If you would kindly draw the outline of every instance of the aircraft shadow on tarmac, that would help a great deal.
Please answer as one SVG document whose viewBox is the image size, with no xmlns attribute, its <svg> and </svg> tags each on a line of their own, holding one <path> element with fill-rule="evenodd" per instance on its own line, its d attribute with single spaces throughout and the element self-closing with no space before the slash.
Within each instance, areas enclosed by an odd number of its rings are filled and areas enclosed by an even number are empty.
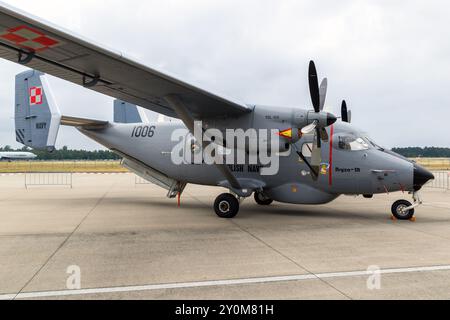
<svg viewBox="0 0 450 320">
<path fill-rule="evenodd" d="M 346 211 L 324 206 L 308 206 L 279 204 L 275 203 L 270 206 L 264 207 L 251 203 L 249 199 L 248 202 L 243 203 L 243 213 L 242 218 L 258 218 L 271 216 L 283 217 L 316 218 L 320 219 L 325 218 L 331 218 L 343 220 L 363 220 L 367 221 L 380 220 L 387 220 L 390 216 L 381 212 L 372 211 L 367 213 L 358 212 L 357 208 Z M 213 209 L 211 205 L 197 202 L 181 202 L 181 207 L 178 209 L 176 200 L 144 199 L 116 198 L 112 199 L 110 198 L 106 200 L 109 204 L 114 203 L 123 205 L 126 204 L 144 209 L 147 208 L 170 210 L 196 210 L 201 214 L 213 215 Z"/>
<path fill-rule="evenodd" d="M 360 221 L 374 221 L 383 222 L 390 221 L 391 216 L 388 211 L 383 212 L 382 208 L 378 209 L 368 208 L 364 213 L 359 206 L 349 207 L 348 209 L 336 208 L 328 205 L 323 206 L 290 205 L 286 204 L 276 203 L 266 207 L 255 204 L 250 200 L 243 202 L 243 210 L 241 218 L 249 219 L 250 218 L 286 217 L 311 218 L 323 219 L 350 220 L 357 222 Z M 133 198 L 120 197 L 116 198 L 110 198 L 103 200 L 109 204 L 128 205 L 147 210 L 151 208 L 154 210 L 196 210 L 199 215 L 213 215 L 213 209 L 211 205 L 207 203 L 202 203 L 197 201 L 193 202 L 181 201 L 181 207 L 178 208 L 176 200 L 162 200 L 159 198 Z M 418 222 L 425 223 L 432 223 L 441 222 L 445 223 L 450 221 L 450 215 L 440 218 L 427 216 L 427 210 L 431 208 L 423 208 L 419 217 Z"/>
</svg>

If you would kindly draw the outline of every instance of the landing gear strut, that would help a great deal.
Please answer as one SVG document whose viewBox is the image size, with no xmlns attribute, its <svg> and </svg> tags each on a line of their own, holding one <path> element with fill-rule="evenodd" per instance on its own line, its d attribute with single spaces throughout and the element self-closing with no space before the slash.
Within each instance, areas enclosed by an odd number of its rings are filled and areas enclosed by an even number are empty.
<svg viewBox="0 0 450 320">
<path fill-rule="evenodd" d="M 408 201 L 404 200 L 400 200 L 394 203 L 392 207 L 392 213 L 395 218 L 399 220 L 412 220 L 414 219 L 415 209 L 416 208 L 423 204 L 423 203 L 418 192 L 414 192 L 413 195 L 414 204 L 412 204 Z"/>
<path fill-rule="evenodd" d="M 234 195 L 227 193 L 219 195 L 215 201 L 214 208 L 216 213 L 220 218 L 229 219 L 236 217 L 239 211 L 240 206 L 240 202 L 239 201 Z"/>
</svg>

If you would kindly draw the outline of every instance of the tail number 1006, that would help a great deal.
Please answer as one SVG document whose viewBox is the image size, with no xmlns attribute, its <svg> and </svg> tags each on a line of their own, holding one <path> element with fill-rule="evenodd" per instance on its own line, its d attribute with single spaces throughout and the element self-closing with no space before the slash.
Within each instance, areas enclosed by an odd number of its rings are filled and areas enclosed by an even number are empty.
<svg viewBox="0 0 450 320">
<path fill-rule="evenodd" d="M 154 126 L 137 126 L 133 129 L 132 133 L 132 137 L 139 138 L 151 138 L 154 136 L 156 127 Z"/>
</svg>

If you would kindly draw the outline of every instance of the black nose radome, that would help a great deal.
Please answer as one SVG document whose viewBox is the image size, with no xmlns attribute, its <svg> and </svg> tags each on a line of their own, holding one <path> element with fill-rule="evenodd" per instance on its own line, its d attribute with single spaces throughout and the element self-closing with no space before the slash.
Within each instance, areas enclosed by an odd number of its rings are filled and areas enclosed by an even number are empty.
<svg viewBox="0 0 450 320">
<path fill-rule="evenodd" d="M 414 168 L 414 189 L 417 191 L 421 189 L 428 181 L 433 180 L 435 179 L 434 175 L 429 171 L 423 167 L 415 163 Z"/>
<path fill-rule="evenodd" d="M 334 124 L 337 120 L 336 116 L 332 115 L 334 114 L 328 113 L 327 116 L 327 125 L 330 126 Z"/>
</svg>

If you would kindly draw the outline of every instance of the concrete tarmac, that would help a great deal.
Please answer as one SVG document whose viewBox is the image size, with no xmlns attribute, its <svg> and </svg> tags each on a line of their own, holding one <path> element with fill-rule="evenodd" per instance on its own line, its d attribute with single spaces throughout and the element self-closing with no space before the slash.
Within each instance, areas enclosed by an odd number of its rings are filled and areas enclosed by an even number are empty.
<svg viewBox="0 0 450 320">
<path fill-rule="evenodd" d="M 369 200 L 344 196 L 332 203 L 322 206 L 299 206 L 276 203 L 269 207 L 260 207 L 251 199 L 244 201 L 237 219 L 223 220 L 216 217 L 212 207 L 215 197 L 225 190 L 189 185 L 182 199 L 181 208 L 177 207 L 176 200 L 167 199 L 165 191 L 153 185 L 136 185 L 132 174 L 102 175 L 80 175 L 73 176 L 73 187 L 33 187 L 25 190 L 23 175 L 0 176 L 0 299 L 376 299 L 450 299 L 450 192 L 428 189 L 421 194 L 426 204 L 416 210 L 417 222 L 391 221 L 390 206 L 398 199 L 412 200 L 408 194 L 381 195 Z M 80 269 L 81 289 L 73 291 L 67 284 L 71 265 Z"/>
</svg>

